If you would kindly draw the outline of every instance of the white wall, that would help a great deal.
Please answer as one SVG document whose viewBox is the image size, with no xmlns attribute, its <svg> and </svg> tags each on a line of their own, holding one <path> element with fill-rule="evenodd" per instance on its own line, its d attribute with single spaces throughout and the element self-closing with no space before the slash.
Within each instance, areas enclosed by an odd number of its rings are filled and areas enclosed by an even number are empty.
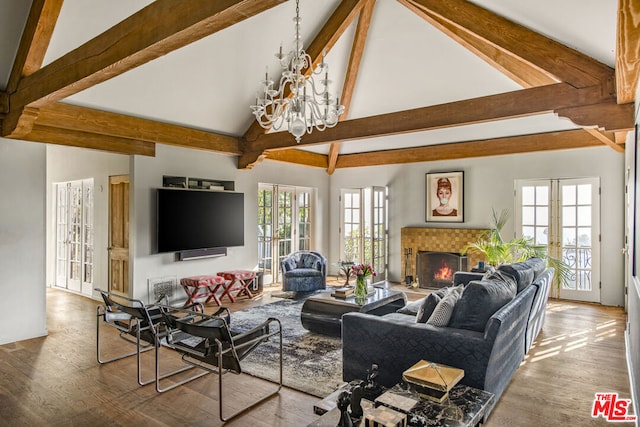
<svg viewBox="0 0 640 427">
<path fill-rule="evenodd" d="M 148 279 L 171 276 L 179 278 L 194 275 L 214 273 L 229 269 L 253 269 L 257 267 L 257 202 L 258 182 L 316 188 L 316 223 L 314 249 L 324 253 L 328 252 L 328 233 L 322 225 L 328 223 L 329 204 L 328 199 L 328 176 L 325 170 L 272 162 L 265 162 L 248 171 L 237 170 L 236 157 L 157 144 L 155 157 L 134 156 L 131 178 L 132 188 L 131 252 L 133 258 L 131 275 L 134 297 L 146 300 L 148 291 Z M 229 247 L 227 256 L 214 258 L 176 262 L 174 253 L 154 254 L 155 230 L 155 189 L 162 187 L 162 175 L 187 176 L 231 181 L 235 181 L 235 191 L 244 193 L 245 219 L 245 247 Z"/>
<path fill-rule="evenodd" d="M 0 329 L 0 344 L 47 335 L 46 322 L 45 263 L 45 188 L 46 154 L 44 145 L 0 138 L 0 181 L 2 185 L 0 192 L 0 269 L 2 276 L 0 283 L 0 310 L 3 325 Z"/>
<path fill-rule="evenodd" d="M 338 236 L 339 216 L 338 196 L 341 188 L 355 188 L 375 185 L 388 186 L 390 195 L 389 206 L 390 231 L 389 236 L 389 279 L 395 281 L 402 281 L 401 263 L 400 232 L 401 227 L 444 227 L 484 228 L 488 226 L 492 209 L 514 208 L 514 180 L 519 179 L 593 177 L 601 177 L 601 234 L 601 279 L 602 283 L 601 302 L 606 305 L 624 305 L 624 259 L 622 254 L 624 230 L 624 155 L 606 147 L 525 154 L 474 158 L 470 159 L 372 167 L 338 169 L 331 177 L 331 205 L 329 229 L 330 248 L 328 258 L 339 259 L 339 240 Z M 465 220 L 463 224 L 455 223 L 446 224 L 425 222 L 425 172 L 461 171 L 465 172 Z M 513 235 L 513 218 L 505 228 L 506 235 Z"/>
<path fill-rule="evenodd" d="M 108 289 L 108 263 L 109 227 L 108 223 L 109 199 L 109 176 L 129 174 L 130 156 L 78 148 L 54 145 L 46 145 L 47 171 L 46 187 L 47 201 L 47 267 L 46 282 L 48 287 L 55 284 L 55 245 L 56 241 L 55 214 L 55 196 L 54 183 L 94 178 L 94 288 Z"/>
</svg>

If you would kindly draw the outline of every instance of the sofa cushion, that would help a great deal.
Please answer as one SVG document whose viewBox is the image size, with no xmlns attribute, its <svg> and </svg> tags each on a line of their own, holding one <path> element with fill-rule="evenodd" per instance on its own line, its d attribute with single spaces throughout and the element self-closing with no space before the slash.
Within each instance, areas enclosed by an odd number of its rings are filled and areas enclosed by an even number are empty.
<svg viewBox="0 0 640 427">
<path fill-rule="evenodd" d="M 460 285 L 455 287 L 450 288 L 446 295 L 441 300 L 437 305 L 428 319 L 426 323 L 433 326 L 446 326 L 448 325 L 455 307 L 463 292 L 464 286 Z"/>
<path fill-rule="evenodd" d="M 540 273 L 545 269 L 546 265 L 545 261 L 539 258 L 531 258 L 526 261 L 510 264 L 502 265 L 497 269 L 511 275 L 516 280 L 518 293 L 531 284 Z"/>
<path fill-rule="evenodd" d="M 416 314 L 416 323 L 426 323 L 429 318 L 432 314 L 434 310 L 443 297 L 448 293 L 451 288 L 446 287 L 430 293 L 426 298 L 424 302 Z"/>
<path fill-rule="evenodd" d="M 468 284 L 454 309 L 449 326 L 454 328 L 471 330 L 479 332 L 483 332 L 488 319 L 499 309 L 513 299 L 516 294 L 517 285 L 515 279 L 510 275 L 498 270 L 491 275 L 486 279 L 479 281 L 473 281 Z"/>
<path fill-rule="evenodd" d="M 397 313 L 415 316 L 418 312 L 423 304 L 424 304 L 425 300 L 428 297 L 424 297 L 417 300 L 409 302 L 405 306 L 401 308 L 396 311 Z"/>
</svg>

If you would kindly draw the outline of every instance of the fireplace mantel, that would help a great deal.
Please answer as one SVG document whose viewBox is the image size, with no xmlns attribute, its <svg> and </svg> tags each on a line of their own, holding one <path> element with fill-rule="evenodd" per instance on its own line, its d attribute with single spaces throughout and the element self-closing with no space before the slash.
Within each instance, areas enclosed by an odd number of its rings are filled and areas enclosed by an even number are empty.
<svg viewBox="0 0 640 427">
<path fill-rule="evenodd" d="M 476 241 L 481 234 L 487 230 L 483 229 L 449 228 L 405 227 L 401 229 L 401 254 L 403 254 L 405 249 L 412 249 L 412 254 L 409 258 L 408 263 L 407 274 L 416 277 L 416 257 L 419 251 L 433 251 L 461 253 L 463 248 L 468 244 Z M 483 258 L 477 254 L 469 253 L 469 268 L 474 266 Z M 405 257 L 403 255 L 401 261 L 401 274 L 405 275 Z"/>
</svg>

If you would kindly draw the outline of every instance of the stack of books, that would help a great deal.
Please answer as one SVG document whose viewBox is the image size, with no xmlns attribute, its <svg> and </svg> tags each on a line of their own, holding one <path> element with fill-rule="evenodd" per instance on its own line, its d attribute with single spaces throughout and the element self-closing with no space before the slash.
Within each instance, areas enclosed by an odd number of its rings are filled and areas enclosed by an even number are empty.
<svg viewBox="0 0 640 427">
<path fill-rule="evenodd" d="M 464 376 L 464 370 L 437 363 L 421 360 L 403 373 L 403 380 L 416 392 L 422 397 L 439 403 L 445 400 L 448 396 L 449 392 Z"/>
<path fill-rule="evenodd" d="M 346 287 L 341 287 L 334 289 L 333 293 L 331 295 L 332 297 L 339 298 L 346 298 L 354 294 L 354 287 L 352 286 L 344 286 Z"/>
</svg>

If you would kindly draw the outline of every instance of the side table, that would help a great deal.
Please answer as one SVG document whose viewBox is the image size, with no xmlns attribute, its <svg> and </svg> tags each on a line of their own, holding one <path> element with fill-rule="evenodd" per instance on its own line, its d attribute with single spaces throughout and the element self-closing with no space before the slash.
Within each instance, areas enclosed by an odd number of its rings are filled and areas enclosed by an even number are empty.
<svg viewBox="0 0 640 427">
<path fill-rule="evenodd" d="M 489 392 L 461 384 L 456 385 L 449 393 L 449 399 L 439 403 L 420 397 L 415 393 L 407 390 L 406 384 L 400 383 L 387 390 L 400 396 L 409 396 L 419 401 L 412 410 L 408 412 L 407 421 L 409 427 L 474 427 L 480 423 L 486 413 L 494 404 L 494 395 Z M 335 400 L 343 389 L 339 389 L 317 403 L 314 407 L 314 413 L 320 414 L 326 411 L 319 419 L 308 425 L 308 427 L 329 427 L 337 425 L 341 413 L 335 406 Z M 362 403 L 365 414 L 372 405 Z"/>
</svg>

